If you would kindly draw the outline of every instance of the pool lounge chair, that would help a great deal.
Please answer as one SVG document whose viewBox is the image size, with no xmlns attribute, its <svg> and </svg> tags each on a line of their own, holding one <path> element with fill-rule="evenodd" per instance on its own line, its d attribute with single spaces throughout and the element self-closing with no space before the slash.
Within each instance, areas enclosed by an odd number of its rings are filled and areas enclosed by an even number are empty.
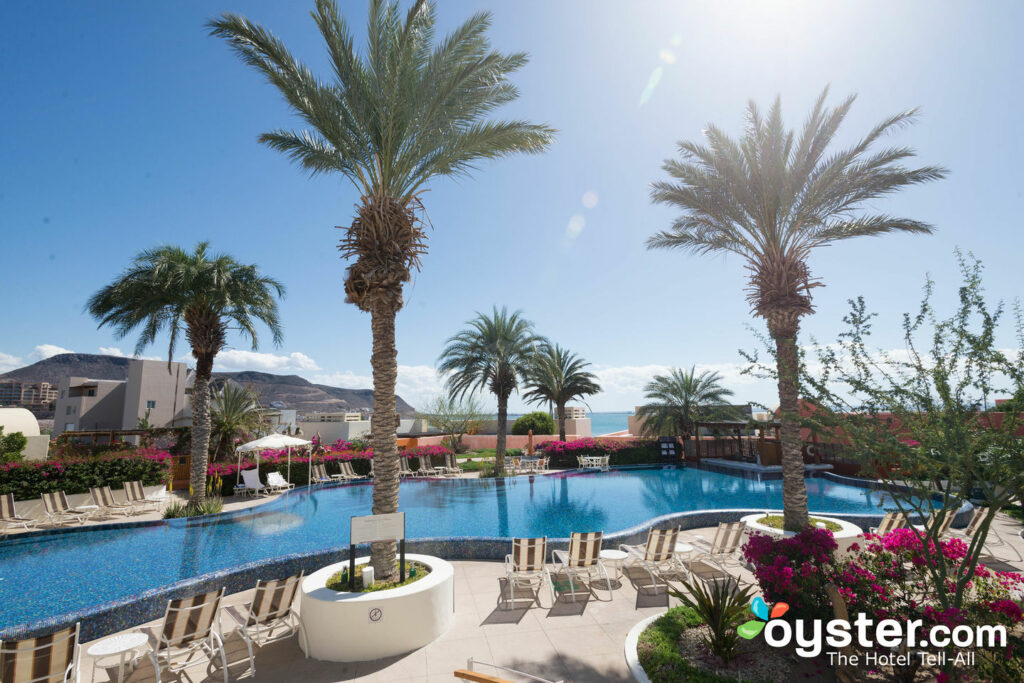
<svg viewBox="0 0 1024 683">
<path fill-rule="evenodd" d="M 546 562 L 547 550 L 546 537 L 538 538 L 514 538 L 512 544 L 512 553 L 505 556 L 505 568 L 509 594 L 509 598 L 506 604 L 510 606 L 516 601 L 515 588 L 524 587 L 532 591 L 535 601 L 540 604 L 539 593 L 542 587 L 547 584 L 553 605 L 555 600 L 554 589 Z"/>
<path fill-rule="evenodd" d="M 81 679 L 79 668 L 80 662 L 79 623 L 46 635 L 15 641 L 0 641 L 0 681 L 16 683 L 53 683 L 60 681 L 67 683 L 78 683 Z"/>
<path fill-rule="evenodd" d="M 0 523 L 2 527 L 0 534 L 6 535 L 12 527 L 20 527 L 27 531 L 38 524 L 38 520 L 30 518 L 19 517 L 16 512 L 14 496 L 12 492 L 0 496 Z"/>
<path fill-rule="evenodd" d="M 693 545 L 697 548 L 691 555 L 688 570 L 693 574 L 693 565 L 698 562 L 711 567 L 717 569 L 740 584 L 749 582 L 742 581 L 740 575 L 729 570 L 726 565 L 731 560 L 736 561 L 736 554 L 739 549 L 744 537 L 746 529 L 746 522 L 734 522 L 730 523 L 719 523 L 714 538 L 709 546 L 700 536 L 687 536 L 681 540 Z"/>
<path fill-rule="evenodd" d="M 537 676 L 504 666 L 476 661 L 471 656 L 468 660 L 466 669 L 458 669 L 453 672 L 454 678 L 469 681 L 473 683 L 513 683 L 511 680 L 477 672 L 476 667 L 484 666 L 513 674 L 517 680 L 526 679 L 538 683 L 564 683 L 561 679 L 555 681 Z"/>
<path fill-rule="evenodd" d="M 669 585 L 665 575 L 675 573 L 686 572 L 678 560 L 675 550 L 678 536 L 678 529 L 650 529 L 646 545 L 620 545 L 620 549 L 628 554 L 625 562 L 632 564 L 639 563 L 647 572 L 651 579 L 652 585 L 656 592 L 659 586 L 659 581 L 667 589 Z"/>
<path fill-rule="evenodd" d="M 884 515 L 882 520 L 877 527 L 870 527 L 869 532 L 876 535 L 883 536 L 892 531 L 906 525 L 906 518 L 902 513 L 896 512 L 889 512 Z"/>
<path fill-rule="evenodd" d="M 332 482 L 334 479 L 326 473 L 326 467 L 322 464 L 316 464 L 311 466 L 310 479 L 310 483 L 314 485 L 319 485 Z"/>
<path fill-rule="evenodd" d="M 243 470 L 240 473 L 243 483 L 242 493 L 250 495 L 261 495 L 269 492 L 269 489 L 260 482 L 258 469 Z"/>
<path fill-rule="evenodd" d="M 445 464 L 443 468 L 444 474 L 447 476 L 458 476 L 463 473 L 463 469 L 458 465 L 456 457 L 454 453 L 447 453 L 445 456 Z"/>
<path fill-rule="evenodd" d="M 360 475 L 355 472 L 351 463 L 352 462 L 343 462 L 339 463 L 340 472 L 346 480 L 367 478 L 372 476 L 372 460 L 371 463 L 371 473 L 368 475 Z"/>
<path fill-rule="evenodd" d="M 991 551 L 992 547 L 1001 550 L 1007 550 L 1013 554 L 1015 560 L 1019 562 L 1024 560 L 1014 544 L 1009 543 L 997 532 L 994 523 L 989 527 L 982 552 L 986 555 L 996 559 L 1001 559 Z M 976 507 L 974 515 L 966 528 L 962 530 L 947 528 L 947 534 L 954 537 L 959 538 L 969 544 L 980 528 L 988 512 L 988 508 Z M 950 514 L 950 518 L 954 515 Z"/>
<path fill-rule="evenodd" d="M 280 493 L 294 488 L 296 484 L 286 481 L 285 478 L 278 472 L 269 472 L 267 475 L 267 488 L 273 493 Z"/>
<path fill-rule="evenodd" d="M 304 651 L 308 653 L 306 635 L 298 615 L 293 606 L 298 588 L 305 573 L 300 573 L 284 579 L 267 581 L 257 580 L 253 599 L 246 605 L 228 606 L 223 609 L 238 626 L 238 632 L 246 644 L 248 650 L 251 672 L 255 676 L 254 646 L 259 647 L 297 635 Z"/>
<path fill-rule="evenodd" d="M 213 591 L 186 598 L 168 601 L 163 622 L 157 627 L 142 628 L 142 632 L 148 635 L 157 683 L 161 681 L 161 671 L 166 670 L 175 674 L 199 664 L 212 664 L 215 658 L 219 656 L 224 682 L 228 683 L 228 668 L 221 633 L 219 611 L 224 592 L 223 588 L 218 591 Z"/>
<path fill-rule="evenodd" d="M 116 501 L 112 492 L 109 486 L 103 486 L 101 487 L 90 487 L 90 493 L 93 503 L 97 508 L 96 516 L 107 518 L 113 517 L 116 514 L 127 516 L 134 512 L 134 506 L 128 503 L 121 503 Z"/>
<path fill-rule="evenodd" d="M 923 532 L 932 533 L 932 527 L 937 525 L 935 532 L 935 537 L 940 539 L 944 537 L 949 531 L 954 518 L 955 514 L 951 512 L 941 515 L 941 521 L 938 513 L 933 514 L 925 524 L 919 525 L 912 525 L 913 529 L 919 532 Z"/>
<path fill-rule="evenodd" d="M 416 474 L 432 476 L 436 476 L 441 473 L 429 463 L 429 457 L 423 456 L 419 456 L 418 459 L 419 468 Z"/>
<path fill-rule="evenodd" d="M 43 502 L 45 515 L 52 526 L 59 526 L 66 523 L 81 523 L 90 518 L 98 510 L 97 506 L 90 505 L 73 508 L 69 505 L 65 492 L 59 491 L 43 493 L 41 497 Z"/>
<path fill-rule="evenodd" d="M 408 459 L 405 457 L 400 455 L 398 459 L 399 459 L 399 472 L 398 474 L 399 478 L 406 477 L 410 477 L 415 475 L 415 472 L 412 471 L 409 465 Z"/>
<path fill-rule="evenodd" d="M 573 532 L 570 536 L 569 551 L 557 550 L 552 550 L 553 562 L 560 565 L 562 572 L 567 576 L 569 584 L 569 594 L 572 602 L 576 602 L 576 596 L 593 594 L 597 597 L 591 586 L 597 572 L 602 576 L 609 591 L 609 601 L 613 598 L 609 576 L 600 556 L 603 532 L 589 532 L 585 533 Z M 586 582 L 587 591 L 576 591 L 576 581 Z"/>
<path fill-rule="evenodd" d="M 131 481 L 129 482 L 123 482 L 123 487 L 126 501 L 135 508 L 138 512 L 151 511 L 157 511 L 162 500 L 162 498 L 166 498 L 166 490 L 162 488 L 161 493 L 165 494 L 161 499 L 146 496 L 142 481 Z"/>
</svg>

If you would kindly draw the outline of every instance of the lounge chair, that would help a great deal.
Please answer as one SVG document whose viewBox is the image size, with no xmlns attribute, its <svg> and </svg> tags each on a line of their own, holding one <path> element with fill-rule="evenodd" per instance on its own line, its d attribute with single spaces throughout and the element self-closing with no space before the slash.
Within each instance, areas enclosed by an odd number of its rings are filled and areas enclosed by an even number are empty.
<svg viewBox="0 0 1024 683">
<path fill-rule="evenodd" d="M 267 473 L 267 488 L 273 493 L 278 493 L 289 490 L 294 488 L 296 485 L 285 480 L 281 473 L 275 471 Z"/>
<path fill-rule="evenodd" d="M 555 681 L 543 678 L 504 666 L 476 661 L 471 656 L 468 660 L 466 669 L 458 669 L 453 672 L 454 678 L 469 681 L 473 683 L 513 683 L 512 681 L 487 674 L 477 672 L 476 668 L 482 665 L 488 667 L 511 673 L 519 680 L 523 678 L 539 683 L 563 683 L 561 679 Z"/>
<path fill-rule="evenodd" d="M 456 457 L 454 453 L 447 453 L 445 456 L 444 474 L 451 476 L 458 476 L 463 473 L 463 469 L 458 465 Z"/>
<path fill-rule="evenodd" d="M 168 602 L 163 621 L 159 626 L 141 629 L 149 639 L 157 683 L 161 683 L 161 670 L 177 673 L 199 664 L 212 663 L 219 654 L 224 682 L 228 683 L 228 670 L 221 632 L 219 609 L 224 593 L 222 589 Z"/>
<path fill-rule="evenodd" d="M 116 514 L 127 516 L 132 514 L 135 510 L 134 506 L 129 503 L 121 503 L 116 501 L 112 492 L 109 486 L 104 486 L 100 487 L 90 487 L 90 493 L 93 503 L 98 507 L 96 515 L 108 518 L 112 517 Z"/>
<path fill-rule="evenodd" d="M 48 492 L 41 495 L 44 507 L 44 511 L 49 522 L 53 526 L 59 526 L 63 524 L 76 522 L 80 524 L 91 517 L 99 509 L 95 506 L 81 506 L 73 509 L 69 504 L 65 492 L 61 491 Z"/>
<path fill-rule="evenodd" d="M 410 477 L 415 475 L 415 472 L 412 471 L 409 465 L 408 459 L 405 457 L 400 455 L 398 459 L 399 461 L 399 472 L 398 474 L 399 478 L 406 477 Z"/>
<path fill-rule="evenodd" d="M 310 484 L 319 485 L 331 482 L 335 480 L 327 474 L 325 466 L 322 464 L 311 465 Z"/>
<path fill-rule="evenodd" d="M 123 487 L 125 494 L 126 501 L 140 512 L 149 511 L 157 511 L 161 501 L 153 497 L 147 497 L 143 485 L 141 481 L 132 481 L 130 482 L 123 482 Z"/>
<path fill-rule="evenodd" d="M 696 546 L 696 552 L 692 553 L 689 562 L 689 571 L 693 574 L 693 566 L 696 561 L 717 569 L 733 579 L 739 584 L 744 583 L 738 574 L 734 574 L 725 565 L 730 560 L 735 560 L 735 556 L 740 547 L 746 531 L 746 522 L 733 522 L 731 523 L 719 523 L 714 537 L 710 545 L 697 536 L 689 536 L 681 539 L 685 542 Z"/>
<path fill-rule="evenodd" d="M 678 573 L 685 570 L 679 561 L 675 551 L 678 535 L 678 529 L 650 529 L 646 545 L 620 545 L 620 549 L 628 554 L 626 562 L 633 564 L 640 563 L 650 576 L 653 588 L 657 590 L 659 583 L 659 578 L 666 589 L 670 586 L 664 575 L 671 573 Z"/>
<path fill-rule="evenodd" d="M 80 661 L 79 624 L 49 634 L 18 641 L 0 641 L 0 679 L 5 683 L 54 683 L 61 681 L 68 683 L 76 683 L 81 680 L 79 668 Z"/>
<path fill-rule="evenodd" d="M 281 580 L 257 581 L 253 598 L 246 606 L 228 606 L 223 609 L 238 625 L 238 632 L 247 645 L 252 675 L 255 676 L 255 666 L 253 646 L 259 647 L 298 635 L 303 649 L 308 653 L 308 646 L 304 629 L 293 606 L 298 587 L 301 583 L 304 572 Z"/>
<path fill-rule="evenodd" d="M 983 550 L 988 556 L 999 559 L 996 555 L 991 552 L 990 548 L 1006 549 L 1013 553 L 1017 562 L 1024 561 L 1024 558 L 1014 545 L 1007 542 L 998 532 L 993 523 L 988 530 Z M 977 507 L 973 516 L 967 527 L 961 531 L 948 527 L 947 534 L 965 541 L 969 544 L 971 540 L 976 535 L 988 513 L 988 508 Z M 952 518 L 952 514 L 946 516 Z"/>
<path fill-rule="evenodd" d="M 418 458 L 419 468 L 416 473 L 422 475 L 436 476 L 439 474 L 438 470 L 429 463 L 429 458 L 425 456 L 419 456 Z"/>
<path fill-rule="evenodd" d="M 931 515 L 926 524 L 920 525 L 912 525 L 913 529 L 920 532 L 926 532 L 930 534 L 935 526 L 935 537 L 940 539 L 948 533 L 955 516 L 954 512 L 947 512 L 942 515 L 940 521 L 938 513 Z"/>
<path fill-rule="evenodd" d="M 876 535 L 883 536 L 894 530 L 901 528 L 906 525 L 906 518 L 901 512 L 889 512 L 884 515 L 882 520 L 877 527 L 870 527 L 869 532 Z"/>
<path fill-rule="evenodd" d="M 609 602 L 612 598 L 611 583 L 606 569 L 600 558 L 601 547 L 603 532 L 589 532 L 585 533 L 573 532 L 570 536 L 569 551 L 557 550 L 552 551 L 553 560 L 554 564 L 560 564 L 569 581 L 569 593 L 571 600 L 575 602 L 577 594 L 589 594 L 593 593 L 590 586 L 593 580 L 595 572 L 599 572 L 604 579 L 610 595 Z M 587 591 L 583 592 L 576 590 L 575 580 L 585 581 L 587 585 Z"/>
<path fill-rule="evenodd" d="M 261 495 L 266 493 L 270 490 L 260 482 L 258 469 L 244 470 L 240 472 L 243 482 L 243 489 L 241 493 L 251 495 Z"/>
<path fill-rule="evenodd" d="M 13 493 L 8 493 L 0 496 L 0 524 L 4 525 L 0 533 L 5 535 L 9 532 L 10 528 L 19 526 L 25 530 L 35 527 L 38 523 L 36 519 L 20 517 L 16 514 L 15 502 Z"/>
<path fill-rule="evenodd" d="M 354 472 L 351 462 L 346 461 L 339 463 L 340 472 L 345 480 L 367 478 L 372 475 L 372 460 L 371 463 L 371 475 L 360 475 Z"/>
<path fill-rule="evenodd" d="M 525 587 L 532 591 L 536 602 L 540 605 L 539 592 L 543 585 L 547 583 L 553 605 L 555 600 L 554 589 L 546 562 L 547 550 L 546 537 L 539 538 L 514 538 L 512 544 L 512 553 L 505 556 L 505 567 L 509 593 L 508 605 L 516 601 L 515 592 L 516 587 Z"/>
</svg>

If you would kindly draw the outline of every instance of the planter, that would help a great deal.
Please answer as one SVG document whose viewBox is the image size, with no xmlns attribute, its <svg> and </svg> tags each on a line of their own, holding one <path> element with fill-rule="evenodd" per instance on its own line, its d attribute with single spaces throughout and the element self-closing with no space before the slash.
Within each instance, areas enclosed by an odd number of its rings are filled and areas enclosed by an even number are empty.
<svg viewBox="0 0 1024 683">
<path fill-rule="evenodd" d="M 840 551 L 846 551 L 851 544 L 863 533 L 862 529 L 856 525 L 840 519 L 811 513 L 812 518 L 828 521 L 840 525 L 840 530 L 832 532 Z M 779 536 L 793 536 L 794 532 L 786 531 L 761 524 L 755 521 L 767 515 L 782 515 L 781 511 L 767 511 L 745 516 L 740 519 L 747 524 L 747 530 Z"/>
<path fill-rule="evenodd" d="M 631 628 L 627 635 L 624 648 L 625 659 L 630 672 L 634 679 L 639 683 L 652 683 L 644 670 L 639 661 L 637 649 L 639 637 L 651 623 L 663 616 L 663 614 L 656 614 L 641 621 Z"/>
<path fill-rule="evenodd" d="M 368 661 L 407 653 L 431 642 L 446 632 L 454 622 L 454 572 L 451 564 L 433 556 L 406 554 L 407 561 L 416 561 L 430 567 L 430 575 L 411 584 L 393 589 L 366 593 L 337 592 L 326 587 L 327 580 L 334 574 L 346 568 L 347 562 L 330 565 L 318 570 L 303 580 L 300 598 L 300 616 L 308 641 L 306 654 L 316 660 L 338 662 Z M 356 559 L 357 565 L 369 563 L 368 556 Z"/>
</svg>

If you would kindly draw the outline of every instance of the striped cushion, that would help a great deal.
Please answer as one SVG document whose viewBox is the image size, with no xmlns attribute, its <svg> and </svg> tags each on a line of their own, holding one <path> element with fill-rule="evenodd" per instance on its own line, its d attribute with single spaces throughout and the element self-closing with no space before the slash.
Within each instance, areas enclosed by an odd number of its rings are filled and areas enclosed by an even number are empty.
<svg viewBox="0 0 1024 683">
<path fill-rule="evenodd" d="M 123 485 L 126 496 L 128 502 L 145 502 L 145 493 L 141 481 L 133 481 L 131 482 L 123 482 Z"/>
<path fill-rule="evenodd" d="M 247 625 L 262 624 L 288 615 L 298 586 L 303 575 L 299 574 L 284 579 L 262 582 L 258 582 L 251 607 Z"/>
<path fill-rule="evenodd" d="M 7 493 L 0 497 L 0 519 L 18 519 L 15 510 L 15 503 L 13 493 Z"/>
<path fill-rule="evenodd" d="M 207 637 L 214 624 L 223 590 L 219 590 L 196 595 L 186 598 L 170 601 L 161 634 L 164 645 L 177 646 L 185 645 Z"/>
<path fill-rule="evenodd" d="M 597 563 L 600 554 L 603 532 L 591 532 L 583 533 L 573 532 L 570 539 L 569 556 L 569 567 L 588 567 Z"/>
<path fill-rule="evenodd" d="M 26 683 L 33 681 L 59 682 L 63 680 L 64 674 L 74 659 L 78 636 L 78 624 L 50 634 L 20 641 L 3 642 L 0 646 L 0 679 L 5 683 Z"/>
<path fill-rule="evenodd" d="M 712 545 L 711 554 L 715 555 L 720 554 L 729 554 L 735 551 L 740 545 L 746 525 L 746 522 L 735 522 L 731 523 L 719 523 Z"/>
<path fill-rule="evenodd" d="M 546 554 L 546 537 L 538 538 L 514 538 L 513 543 L 512 560 L 515 571 L 540 571 L 544 569 L 544 561 Z"/>
<path fill-rule="evenodd" d="M 663 562 L 671 559 L 675 551 L 675 547 L 678 534 L 678 529 L 669 529 L 665 530 L 651 529 L 649 535 L 645 552 L 645 560 L 652 562 Z"/>
</svg>

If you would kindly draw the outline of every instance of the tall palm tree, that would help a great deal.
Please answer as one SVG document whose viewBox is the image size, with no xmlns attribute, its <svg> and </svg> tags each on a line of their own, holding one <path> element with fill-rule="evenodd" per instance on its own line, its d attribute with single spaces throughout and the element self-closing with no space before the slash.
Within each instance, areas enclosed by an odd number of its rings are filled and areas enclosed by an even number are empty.
<svg viewBox="0 0 1024 683">
<path fill-rule="evenodd" d="M 375 466 L 373 513 L 395 513 L 398 503 L 395 317 L 403 305 L 403 289 L 427 248 L 420 199 L 427 183 L 437 176 L 467 175 L 477 163 L 515 153 L 540 153 L 553 141 L 554 129 L 517 120 L 488 119 L 493 110 L 516 99 L 519 93 L 507 78 L 528 62 L 525 53 L 502 54 L 492 49 L 487 34 L 492 18 L 486 12 L 476 14 L 436 44 L 434 4 L 417 0 L 402 20 L 397 2 L 371 0 L 365 55 L 356 50 L 354 39 L 334 0 L 317 0 L 313 17 L 325 41 L 332 68 L 331 80 L 321 81 L 270 32 L 240 16 L 228 13 L 209 23 L 213 35 L 225 38 L 243 61 L 265 75 L 304 122 L 305 130 L 278 130 L 261 135 L 259 141 L 288 156 L 311 174 L 338 173 L 353 182 L 361 196 L 339 247 L 344 258 L 351 259 L 345 282 L 346 300 L 371 315 L 374 404 L 371 426 Z M 377 576 L 386 581 L 396 577 L 395 543 L 374 544 L 370 557 Z"/>
<path fill-rule="evenodd" d="M 653 183 L 652 200 L 683 211 L 670 228 L 649 238 L 648 248 L 677 248 L 698 254 L 733 253 L 743 258 L 750 273 L 748 296 L 754 315 L 765 319 L 775 346 L 780 406 L 785 529 L 798 530 L 808 525 L 807 504 L 798 420 L 798 363 L 797 336 L 801 318 L 813 312 L 810 290 L 823 284 L 811 275 L 807 260 L 815 248 L 849 238 L 897 232 L 931 233 L 931 224 L 874 212 L 870 203 L 906 187 L 943 178 L 947 170 L 937 166 L 909 168 L 902 163 L 916 154 L 911 148 L 898 146 L 874 150 L 877 140 L 915 120 L 917 109 L 887 117 L 851 147 L 827 154 L 829 147 L 855 99 L 852 95 L 836 108 L 826 108 L 827 87 L 817 100 L 799 135 L 785 129 L 778 97 L 765 117 L 752 101 L 747 108 L 747 126 L 742 139 L 734 140 L 712 124 L 704 132 L 707 145 L 686 141 L 679 143 L 680 159 L 667 160 L 663 167 L 673 180 Z"/>
<path fill-rule="evenodd" d="M 229 456 L 233 453 L 232 444 L 237 434 L 257 432 L 264 426 L 263 415 L 257 392 L 251 387 L 246 387 L 228 380 L 213 394 L 211 415 L 212 435 L 214 442 L 214 458 Z"/>
<path fill-rule="evenodd" d="M 566 441 L 565 421 L 565 406 L 572 400 L 599 393 L 601 389 L 594 374 L 584 369 L 590 364 L 574 353 L 556 344 L 546 344 L 541 347 L 526 375 L 525 381 L 526 391 L 523 396 L 527 402 L 537 404 L 555 404 L 560 441 Z"/>
<path fill-rule="evenodd" d="M 257 266 L 240 264 L 227 254 L 209 254 L 208 243 L 202 242 L 191 253 L 177 246 L 163 246 L 141 252 L 116 280 L 93 295 L 87 303 L 87 310 L 102 326 L 111 325 L 118 337 L 124 337 L 140 326 L 142 330 L 134 351 L 139 355 L 165 328 L 169 333 L 168 364 L 173 356 L 178 337 L 183 330 L 196 362 L 195 378 L 191 398 L 192 425 L 191 444 L 190 500 L 195 503 L 205 501 L 207 463 L 211 429 L 209 384 L 216 354 L 226 346 L 228 329 L 233 327 L 250 339 L 254 350 L 258 349 L 258 338 L 254 323 L 260 320 L 270 328 L 275 344 L 281 344 L 282 332 L 275 298 L 285 294 L 281 283 L 260 273 Z"/>
<path fill-rule="evenodd" d="M 732 391 L 722 386 L 718 372 L 704 371 L 698 375 L 693 366 L 689 371 L 673 367 L 668 375 L 656 375 L 645 387 L 645 397 L 648 403 L 638 408 L 637 416 L 643 419 L 642 431 L 646 434 L 657 436 L 661 435 L 684 436 L 695 434 L 695 423 L 702 419 L 707 419 L 717 414 L 728 397 L 733 395 Z"/>
<path fill-rule="evenodd" d="M 509 313 L 506 308 L 499 309 L 495 307 L 491 315 L 477 314 L 476 318 L 467 322 L 467 328 L 448 339 L 438 361 L 439 372 L 448 375 L 446 382 L 449 391 L 453 397 L 461 397 L 480 389 L 487 389 L 496 396 L 498 407 L 495 470 L 500 477 L 504 472 L 504 457 L 506 448 L 507 410 L 508 399 L 520 381 L 526 377 L 538 347 L 547 341 L 535 333 L 531 322 L 523 318 L 520 311 Z"/>
</svg>

